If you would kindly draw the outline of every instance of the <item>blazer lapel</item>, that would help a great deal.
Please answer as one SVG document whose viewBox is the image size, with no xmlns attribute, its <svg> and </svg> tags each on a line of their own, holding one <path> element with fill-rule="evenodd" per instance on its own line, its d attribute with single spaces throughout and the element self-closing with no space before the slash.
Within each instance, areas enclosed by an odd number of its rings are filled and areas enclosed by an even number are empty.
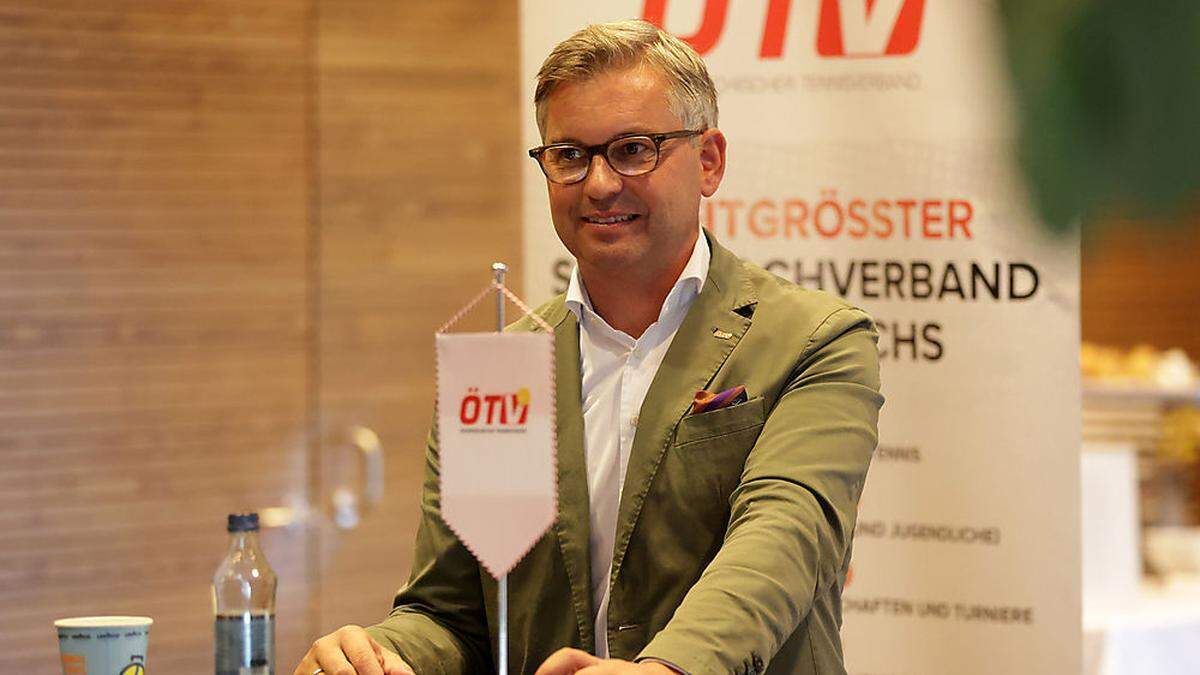
<svg viewBox="0 0 1200 675">
<path fill-rule="evenodd" d="M 741 269 L 741 260 L 720 246 L 705 229 L 712 253 L 706 282 L 677 332 L 651 385 L 641 408 L 619 505 L 616 540 L 614 546 L 613 579 L 618 574 L 644 500 L 658 466 L 672 439 L 672 432 L 689 409 L 696 391 L 706 388 L 751 324 L 749 307 L 756 302 L 751 286 Z"/>
<path fill-rule="evenodd" d="M 583 648 L 589 650 L 594 642 L 592 600 L 590 590 L 590 560 L 589 551 L 590 525 L 582 408 L 579 342 L 579 325 L 575 314 L 561 305 L 553 311 L 562 313 L 558 316 L 548 316 L 548 322 L 555 326 L 558 517 L 554 526 L 569 581 L 571 600 L 574 606 Z"/>
</svg>

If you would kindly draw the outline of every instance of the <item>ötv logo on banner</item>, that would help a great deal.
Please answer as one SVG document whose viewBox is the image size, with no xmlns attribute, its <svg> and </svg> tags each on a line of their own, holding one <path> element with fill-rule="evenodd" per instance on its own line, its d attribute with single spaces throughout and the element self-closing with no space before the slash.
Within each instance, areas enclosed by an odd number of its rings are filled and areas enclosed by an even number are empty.
<svg viewBox="0 0 1200 675">
<path fill-rule="evenodd" d="M 859 58 L 904 56 L 912 53 L 918 45 L 925 0 L 821 0 L 818 15 L 816 50 L 820 56 Z M 768 0 L 758 56 L 763 59 L 776 59 L 782 56 L 790 11 L 794 0 Z M 729 0 L 705 0 L 699 27 L 693 34 L 678 36 L 703 55 L 713 49 L 722 36 L 729 7 Z M 665 30 L 667 0 L 644 0 L 642 18 Z"/>
<path fill-rule="evenodd" d="M 867 57 L 900 56 L 911 54 L 918 44 L 923 14 L 924 0 L 822 0 L 817 35 L 817 50 L 820 55 L 828 57 Z"/>
<path fill-rule="evenodd" d="M 524 430 L 527 419 L 531 393 L 525 386 L 515 392 L 480 395 L 478 388 L 470 387 L 461 400 L 459 411 L 459 420 L 464 426 L 464 431 L 494 431 L 498 427 L 509 427 L 504 431 Z"/>
</svg>

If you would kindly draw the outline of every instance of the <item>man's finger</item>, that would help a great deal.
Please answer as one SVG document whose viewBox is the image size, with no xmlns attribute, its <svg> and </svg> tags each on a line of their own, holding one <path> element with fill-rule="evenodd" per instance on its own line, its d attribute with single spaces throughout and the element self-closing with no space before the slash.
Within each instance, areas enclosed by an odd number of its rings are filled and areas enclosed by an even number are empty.
<svg viewBox="0 0 1200 675">
<path fill-rule="evenodd" d="M 356 675 L 385 675 L 381 658 L 376 652 L 369 637 L 365 632 L 360 629 L 347 634 L 344 638 L 341 645 L 343 653 L 352 666 Z"/>
<path fill-rule="evenodd" d="M 293 671 L 293 675 L 309 675 L 318 667 L 310 650 L 310 653 L 306 655 Z"/>
<path fill-rule="evenodd" d="M 346 626 L 316 641 L 309 654 L 316 663 L 315 667 L 300 675 L 309 675 L 317 666 L 330 675 L 385 675 L 380 659 L 375 652 L 369 636 L 360 626 Z"/>
<path fill-rule="evenodd" d="M 342 651 L 346 653 L 346 657 L 353 666 L 356 674 L 361 675 L 385 675 L 383 669 L 383 660 L 371 647 L 371 643 L 356 643 L 352 646 L 348 645 L 342 645 Z"/>
<path fill-rule="evenodd" d="M 415 675 L 415 671 L 397 654 L 386 649 L 381 649 L 381 656 L 385 675 Z"/>
<path fill-rule="evenodd" d="M 357 672 L 340 647 L 335 641 L 330 640 L 326 642 L 318 641 L 318 644 L 314 646 L 313 657 L 316 664 L 314 668 L 310 669 L 305 666 L 306 672 L 297 675 L 307 675 L 319 668 L 329 675 L 348 675 Z"/>
<path fill-rule="evenodd" d="M 313 661 L 311 669 L 308 664 L 302 663 L 302 667 L 305 672 L 298 670 L 296 675 L 308 675 L 319 667 L 331 675 L 335 675 L 340 672 L 353 672 L 353 667 L 346 658 L 340 647 L 340 643 L 336 634 L 330 634 L 319 639 L 315 642 L 310 650 L 309 655 Z"/>
<path fill-rule="evenodd" d="M 385 675 L 415 675 L 411 667 L 400 658 L 399 655 L 385 648 L 376 640 L 368 634 L 368 640 L 376 656 Z"/>
<path fill-rule="evenodd" d="M 600 663 L 600 659 L 586 652 L 577 649 L 563 648 L 552 654 L 538 669 L 534 675 L 569 675 L 587 666 Z"/>
<path fill-rule="evenodd" d="M 632 668 L 636 668 L 636 664 L 619 660 L 603 660 L 582 669 L 576 671 L 575 675 L 615 675 L 621 673 L 627 672 Z"/>
</svg>

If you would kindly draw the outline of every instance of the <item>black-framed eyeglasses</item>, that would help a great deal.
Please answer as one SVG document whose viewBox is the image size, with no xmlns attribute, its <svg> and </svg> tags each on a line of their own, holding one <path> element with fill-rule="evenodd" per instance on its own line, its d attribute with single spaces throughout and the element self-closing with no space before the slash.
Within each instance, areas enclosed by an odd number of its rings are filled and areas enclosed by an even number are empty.
<svg viewBox="0 0 1200 675">
<path fill-rule="evenodd" d="M 560 184 L 572 184 L 584 180 L 589 173 L 593 157 L 598 154 L 602 155 L 613 170 L 619 174 L 632 177 L 652 172 L 658 165 L 662 143 L 670 139 L 688 137 L 702 134 L 705 130 L 679 130 L 665 133 L 647 134 L 638 133 L 622 135 L 602 144 L 587 146 L 570 143 L 559 143 L 541 146 L 528 150 L 529 156 L 537 161 L 548 180 Z"/>
</svg>

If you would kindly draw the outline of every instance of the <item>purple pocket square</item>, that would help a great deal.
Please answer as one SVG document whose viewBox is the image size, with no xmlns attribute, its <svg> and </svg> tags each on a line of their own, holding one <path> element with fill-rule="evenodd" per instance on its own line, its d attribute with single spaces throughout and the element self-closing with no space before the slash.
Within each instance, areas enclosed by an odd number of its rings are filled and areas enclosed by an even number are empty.
<svg viewBox="0 0 1200 675">
<path fill-rule="evenodd" d="M 697 414 L 716 410 L 748 401 L 745 385 L 739 385 L 730 389 L 714 394 L 704 390 L 696 392 L 692 405 L 691 414 Z"/>
</svg>

